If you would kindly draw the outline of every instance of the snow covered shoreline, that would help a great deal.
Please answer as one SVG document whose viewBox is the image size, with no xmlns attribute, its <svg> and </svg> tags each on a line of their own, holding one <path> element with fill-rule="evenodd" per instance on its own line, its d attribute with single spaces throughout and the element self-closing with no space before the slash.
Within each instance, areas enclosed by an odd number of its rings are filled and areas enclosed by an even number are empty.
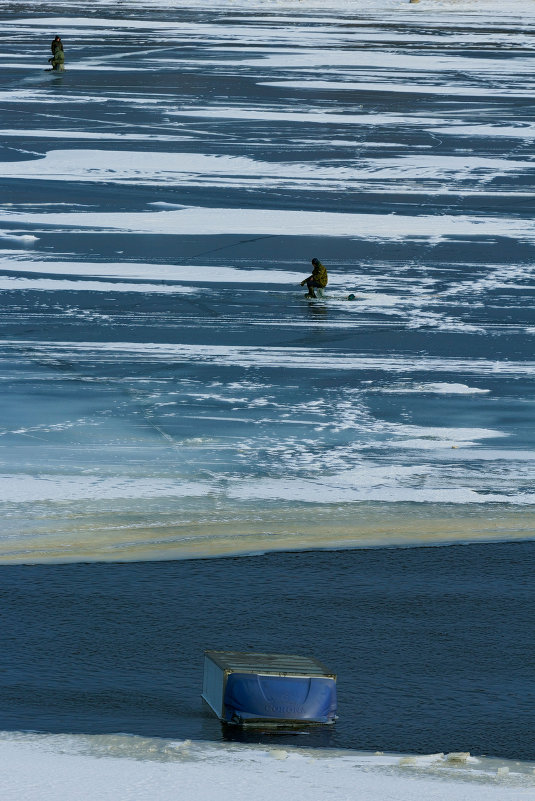
<svg viewBox="0 0 535 801">
<path fill-rule="evenodd" d="M 517 801 L 528 798 L 535 788 L 533 764 L 474 757 L 464 753 L 414 756 L 256 746 L 163 740 L 122 735 L 91 736 L 26 734 L 5 732 L 0 735 L 0 759 L 4 769 L 0 773 L 0 791 L 3 801 L 74 801 L 136 801 L 153 797 L 161 801 L 195 797 L 202 801 L 253 798 L 257 801 L 268 801 L 278 794 L 300 801 L 342 801 L 359 797 L 359 801 L 411 801 L 417 797 L 432 801 L 489 801 Z"/>
</svg>

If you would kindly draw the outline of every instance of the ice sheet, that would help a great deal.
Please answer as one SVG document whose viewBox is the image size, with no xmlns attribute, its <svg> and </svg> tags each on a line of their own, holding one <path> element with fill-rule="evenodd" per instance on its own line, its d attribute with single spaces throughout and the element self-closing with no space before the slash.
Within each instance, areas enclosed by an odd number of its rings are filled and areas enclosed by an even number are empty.
<svg viewBox="0 0 535 801">
<path fill-rule="evenodd" d="M 3 73 L 0 100 L 6 111 L 0 136 L 2 173 L 0 306 L 3 413 L 0 435 L 0 473 L 4 478 L 2 559 L 24 561 L 107 558 L 179 558 L 284 548 L 414 544 L 533 536 L 533 261 L 531 121 L 525 99 L 533 89 L 530 51 L 535 4 L 458 0 L 362 0 L 357 9 L 350 0 L 219 0 L 207 11 L 200 2 L 127 2 L 71 0 L 58 11 L 37 0 L 29 10 L 6 8 L 2 27 L 18 55 Z M 325 259 L 330 274 L 326 297 L 310 304 L 298 283 L 308 274 L 312 255 Z M 51 30 L 60 31 L 69 49 L 66 75 L 43 74 Z"/>
</svg>

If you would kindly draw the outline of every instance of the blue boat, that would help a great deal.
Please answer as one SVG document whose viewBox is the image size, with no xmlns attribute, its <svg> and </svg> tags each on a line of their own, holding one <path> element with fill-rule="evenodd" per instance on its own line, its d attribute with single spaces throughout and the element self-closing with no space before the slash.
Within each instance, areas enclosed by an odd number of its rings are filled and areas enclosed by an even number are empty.
<svg viewBox="0 0 535 801">
<path fill-rule="evenodd" d="M 203 687 L 202 697 L 219 718 L 224 723 L 246 726 L 264 725 L 319 724 L 331 724 L 335 722 L 337 706 L 336 685 L 336 675 L 315 659 L 296 655 L 255 653 L 231 651 L 210 651 L 205 651 Z"/>
</svg>

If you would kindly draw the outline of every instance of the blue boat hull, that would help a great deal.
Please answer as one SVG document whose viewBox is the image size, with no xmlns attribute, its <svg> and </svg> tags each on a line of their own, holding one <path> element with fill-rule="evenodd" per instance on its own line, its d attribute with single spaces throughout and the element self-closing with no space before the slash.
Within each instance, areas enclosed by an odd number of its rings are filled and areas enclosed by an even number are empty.
<svg viewBox="0 0 535 801">
<path fill-rule="evenodd" d="M 244 725 L 274 723 L 291 723 L 330 724 L 335 722 L 337 705 L 336 690 L 336 683 L 333 678 L 321 677 L 295 677 L 262 675 L 234 672 L 228 676 L 224 696 L 224 718 L 226 722 Z"/>
</svg>

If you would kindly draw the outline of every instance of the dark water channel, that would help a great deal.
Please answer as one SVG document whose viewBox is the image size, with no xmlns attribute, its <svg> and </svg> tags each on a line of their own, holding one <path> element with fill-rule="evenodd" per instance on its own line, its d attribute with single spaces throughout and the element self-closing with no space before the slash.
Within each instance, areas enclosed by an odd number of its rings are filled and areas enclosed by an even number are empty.
<svg viewBox="0 0 535 801">
<path fill-rule="evenodd" d="M 0 729 L 85 733 L 125 732 L 153 736 L 217 740 L 232 737 L 250 742 L 284 740 L 292 744 L 406 752 L 460 751 L 535 760 L 532 732 L 535 713 L 535 637 L 533 628 L 535 543 L 475 545 L 406 549 L 287 553 L 242 558 L 126 564 L 85 564 L 1 567 L 0 574 Z M 202 659 L 205 648 L 292 652 L 316 656 L 338 673 L 339 719 L 334 728 L 289 736 L 225 732 L 201 703 Z"/>
</svg>

